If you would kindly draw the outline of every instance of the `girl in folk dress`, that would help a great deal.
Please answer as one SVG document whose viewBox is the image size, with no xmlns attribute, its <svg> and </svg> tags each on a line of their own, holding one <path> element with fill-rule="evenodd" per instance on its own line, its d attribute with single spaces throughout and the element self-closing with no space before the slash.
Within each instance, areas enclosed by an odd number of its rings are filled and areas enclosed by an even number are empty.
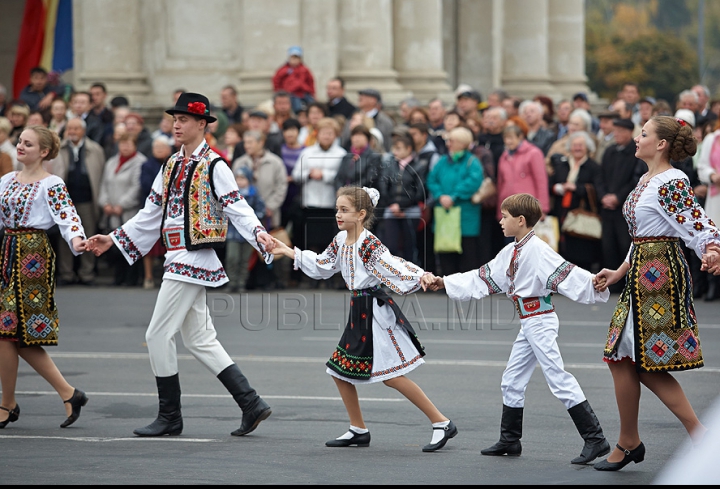
<svg viewBox="0 0 720 489">
<path fill-rule="evenodd" d="M 411 326 L 396 303 L 380 286 L 385 285 L 398 294 L 408 294 L 421 289 L 420 279 L 426 273 L 414 264 L 391 255 L 387 249 L 367 228 L 372 224 L 373 212 L 379 198 L 379 192 L 373 188 L 345 187 L 338 190 L 336 206 L 336 220 L 340 231 L 322 254 L 290 248 L 276 239 L 273 254 L 286 256 L 294 260 L 295 267 L 315 279 L 328 279 L 340 271 L 351 293 L 351 307 L 349 320 L 339 344 L 327 365 L 327 373 L 333 377 L 349 415 L 351 425 L 349 431 L 340 437 L 325 444 L 329 447 L 370 446 L 370 434 L 364 423 L 355 385 L 380 382 L 399 391 L 422 411 L 432 422 L 433 434 L 431 442 L 423 448 L 423 452 L 433 452 L 443 447 L 458 431 L 454 424 L 438 410 L 419 387 L 404 375 L 423 364 L 424 350 Z"/>
<path fill-rule="evenodd" d="M 703 259 L 703 270 L 717 264 L 720 232 L 698 204 L 687 176 L 671 166 L 669 159 L 680 161 L 696 153 L 696 146 L 691 127 L 681 120 L 665 116 L 657 116 L 648 121 L 635 141 L 637 145 L 636 156 L 647 163 L 648 170 L 624 204 L 623 211 L 633 242 L 624 263 L 616 270 L 602 270 L 597 276 L 598 281 L 611 285 L 627 275 L 627 281 L 612 318 L 604 353 L 613 378 L 620 419 L 620 435 L 616 450 L 606 460 L 594 465 L 597 470 L 618 471 L 631 462 L 638 463 L 644 460 L 645 448 L 639 437 L 638 425 L 639 403 L 642 384 L 652 391 L 680 420 L 690 435 L 698 440 L 706 433 L 677 380 L 668 373 L 703 367 L 703 360 L 692 294 L 692 284 L 687 262 L 679 246 L 680 238 Z"/>
<path fill-rule="evenodd" d="M 57 156 L 60 144 L 58 136 L 48 129 L 38 126 L 29 126 L 19 136 L 17 147 L 18 161 L 24 164 L 22 171 L 9 173 L 0 179 L 0 228 L 6 228 L 2 244 L 2 263 L 0 271 L 0 379 L 2 386 L 2 400 L 0 404 L 0 429 L 19 419 L 20 409 L 15 399 L 19 356 L 52 385 L 66 405 L 67 419 L 60 427 L 65 428 L 75 422 L 88 399 L 82 391 L 75 389 L 67 382 L 42 346 L 57 346 L 59 319 L 54 297 L 55 287 L 55 256 L 45 231 L 56 224 L 76 256 L 85 250 L 84 230 L 62 179 L 46 172 L 42 165 Z"/>
</svg>

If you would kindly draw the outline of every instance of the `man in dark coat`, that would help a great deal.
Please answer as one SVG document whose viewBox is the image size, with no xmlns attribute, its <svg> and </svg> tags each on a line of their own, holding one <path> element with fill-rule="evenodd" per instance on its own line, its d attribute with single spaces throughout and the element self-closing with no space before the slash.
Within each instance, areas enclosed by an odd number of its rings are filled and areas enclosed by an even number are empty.
<svg viewBox="0 0 720 489">
<path fill-rule="evenodd" d="M 357 109 L 354 105 L 349 102 L 345 97 L 345 83 L 343 79 L 339 77 L 336 77 L 328 81 L 326 88 L 329 112 L 331 116 L 340 115 L 344 116 L 348 121 Z"/>
<path fill-rule="evenodd" d="M 630 118 L 613 120 L 615 144 L 607 148 L 603 156 L 601 167 L 602 184 L 598 193 L 600 200 L 602 227 L 603 267 L 613 269 L 621 265 L 626 256 L 631 244 L 631 240 L 626 222 L 622 213 L 622 207 L 627 197 L 637 184 L 640 176 L 647 170 L 647 164 L 635 157 L 636 145 L 632 136 L 635 125 Z M 613 293 L 621 291 L 624 285 L 622 280 L 610 288 Z"/>
</svg>

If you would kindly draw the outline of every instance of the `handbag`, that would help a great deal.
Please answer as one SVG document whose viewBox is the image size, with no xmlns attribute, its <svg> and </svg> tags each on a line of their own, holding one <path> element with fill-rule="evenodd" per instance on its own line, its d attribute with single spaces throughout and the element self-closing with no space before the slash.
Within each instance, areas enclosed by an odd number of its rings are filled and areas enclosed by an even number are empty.
<svg viewBox="0 0 720 489">
<path fill-rule="evenodd" d="M 535 234 L 549 245 L 556 252 L 558 252 L 559 248 L 560 228 L 557 217 L 547 215 L 544 220 L 540 221 L 535 225 L 534 230 Z"/>
<path fill-rule="evenodd" d="M 489 178 L 485 176 L 482 181 L 481 185 L 471 198 L 471 202 L 474 204 L 481 204 L 494 197 L 497 195 L 497 189 L 495 183 Z"/>
<path fill-rule="evenodd" d="M 268 232 L 272 237 L 277 239 L 288 247 L 293 248 L 293 245 L 291 240 L 289 234 L 284 227 L 277 227 Z"/>
<path fill-rule="evenodd" d="M 435 253 L 462 253 L 461 210 L 460 206 L 454 206 L 447 210 L 441 206 L 437 206 L 434 209 L 435 234 L 434 247 Z"/>
<path fill-rule="evenodd" d="M 568 211 L 561 228 L 563 233 L 569 236 L 590 240 L 600 240 L 602 235 L 602 227 L 596 204 L 596 199 L 594 187 L 590 184 L 586 184 L 587 200 L 589 204 L 590 210 L 586 210 L 584 207 L 585 200 L 581 201 L 581 207 Z"/>
</svg>

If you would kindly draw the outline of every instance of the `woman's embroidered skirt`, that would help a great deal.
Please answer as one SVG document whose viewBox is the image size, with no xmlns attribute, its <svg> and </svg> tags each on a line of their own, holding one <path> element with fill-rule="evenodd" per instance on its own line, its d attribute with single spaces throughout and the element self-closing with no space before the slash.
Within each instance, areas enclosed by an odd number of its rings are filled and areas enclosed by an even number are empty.
<svg viewBox="0 0 720 489">
<path fill-rule="evenodd" d="M 380 287 L 370 289 L 352 290 L 352 294 L 349 319 L 338 346 L 327 364 L 327 372 L 331 375 L 353 384 L 373 383 L 391 379 L 405 374 L 423 363 L 424 349 L 410 324 L 395 301 Z"/>
<path fill-rule="evenodd" d="M 2 259 L 0 283 L 0 340 L 17 342 L 19 347 L 38 346 L 55 346 L 58 342 L 59 317 L 54 297 L 55 287 L 55 255 L 45 231 L 33 229 L 6 229 L 2 245 Z"/>
<path fill-rule="evenodd" d="M 621 295 L 612 318 L 604 353 L 606 361 L 618 361 L 629 357 L 634 361 L 638 372 L 653 372 L 680 371 L 702 367 L 704 363 L 701 350 L 697 322 L 692 295 L 692 283 L 688 265 L 677 238 L 640 238 L 635 240 L 631 258 L 631 267 L 627 275 L 627 284 Z"/>
</svg>

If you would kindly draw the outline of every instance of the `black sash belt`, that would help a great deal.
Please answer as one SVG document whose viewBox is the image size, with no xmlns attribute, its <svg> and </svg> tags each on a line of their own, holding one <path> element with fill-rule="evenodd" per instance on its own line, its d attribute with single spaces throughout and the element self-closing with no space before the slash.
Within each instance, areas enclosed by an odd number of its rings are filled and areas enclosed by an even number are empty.
<svg viewBox="0 0 720 489">
<path fill-rule="evenodd" d="M 349 318 L 348 322 L 336 350 L 326 365 L 340 375 L 349 379 L 362 380 L 368 380 L 372 377 L 373 365 L 373 298 L 377 299 L 379 306 L 389 306 L 395 314 L 396 324 L 407 331 L 413 344 L 417 349 L 421 356 L 425 355 L 424 348 L 420 343 L 414 330 L 396 302 L 380 287 L 368 288 L 370 289 L 353 290 Z"/>
</svg>

